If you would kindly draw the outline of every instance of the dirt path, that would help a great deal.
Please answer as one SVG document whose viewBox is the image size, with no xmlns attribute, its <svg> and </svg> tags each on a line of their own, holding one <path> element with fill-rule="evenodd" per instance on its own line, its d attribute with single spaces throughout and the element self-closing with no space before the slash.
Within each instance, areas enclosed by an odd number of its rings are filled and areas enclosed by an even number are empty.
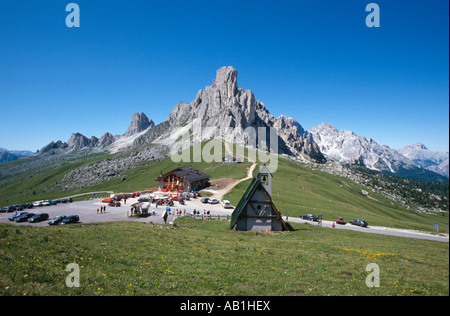
<svg viewBox="0 0 450 316">
<path fill-rule="evenodd" d="M 217 179 L 216 181 L 212 181 L 213 183 L 216 182 L 216 184 L 224 185 L 223 189 L 215 190 L 211 189 L 203 190 L 211 193 L 211 199 L 216 199 L 222 201 L 224 195 L 231 191 L 235 186 L 242 182 L 253 178 L 253 173 L 257 165 L 255 161 L 252 161 L 253 163 L 247 171 L 247 177 L 239 180 L 231 179 Z M 233 156 L 233 152 L 228 143 L 223 141 L 226 151 L 230 156 Z M 245 159 L 249 160 L 249 157 L 240 157 Z"/>
<path fill-rule="evenodd" d="M 218 190 L 208 189 L 203 191 L 211 192 L 209 193 L 213 194 L 209 197 L 212 199 L 217 199 L 220 201 L 222 201 L 224 195 L 231 191 L 235 186 L 242 182 L 253 178 L 253 173 L 257 165 L 255 162 L 253 165 L 251 165 L 247 172 L 247 177 L 239 180 L 231 179 L 218 179 L 217 182 L 220 183 L 225 184 L 226 186 Z"/>
</svg>

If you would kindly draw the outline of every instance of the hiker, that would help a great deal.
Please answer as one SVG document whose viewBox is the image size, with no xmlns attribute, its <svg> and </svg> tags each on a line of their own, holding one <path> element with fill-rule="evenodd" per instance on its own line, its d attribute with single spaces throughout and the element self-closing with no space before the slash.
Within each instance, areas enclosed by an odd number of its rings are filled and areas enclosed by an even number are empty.
<svg viewBox="0 0 450 316">
<path fill-rule="evenodd" d="M 333 222 L 332 225 L 332 229 L 336 228 L 335 227 L 335 222 Z"/>
<path fill-rule="evenodd" d="M 99 208 L 97 208 L 97 214 L 99 214 Z"/>
</svg>

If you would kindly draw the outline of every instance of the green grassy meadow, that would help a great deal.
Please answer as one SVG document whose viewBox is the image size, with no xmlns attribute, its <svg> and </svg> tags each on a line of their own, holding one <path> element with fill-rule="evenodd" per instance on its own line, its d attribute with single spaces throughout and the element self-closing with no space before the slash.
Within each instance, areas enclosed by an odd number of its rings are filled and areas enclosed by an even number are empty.
<svg viewBox="0 0 450 316">
<path fill-rule="evenodd" d="M 246 296 L 275 295 L 346 295 L 350 296 L 369 295 L 442 295 L 449 296 L 449 248 L 447 243 L 443 243 L 369 234 L 342 230 L 331 230 L 305 224 L 294 225 L 295 231 L 267 233 L 239 232 L 229 230 L 229 221 L 205 221 L 182 218 L 175 222 L 176 230 L 166 226 L 128 222 L 119 222 L 99 224 L 78 224 L 62 227 L 35 227 L 0 225 L 0 295 L 87 295 L 91 296 L 128 295 Z M 369 273 L 365 269 L 369 263 L 377 263 L 380 269 L 380 288 L 367 288 L 365 281 Z M 80 268 L 80 288 L 67 288 L 65 281 L 70 272 L 66 272 L 66 265 L 76 263 Z"/>
<path fill-rule="evenodd" d="M 272 186 L 272 198 L 277 208 L 285 215 L 297 217 L 304 214 L 323 214 L 323 219 L 333 221 L 340 215 L 347 221 L 358 219 L 366 220 L 371 226 L 382 226 L 418 230 L 432 232 L 434 228 L 434 223 L 439 223 L 440 232 L 449 233 L 449 221 L 448 214 L 436 215 L 425 214 L 403 208 L 400 204 L 394 202 L 379 194 L 370 193 L 369 197 L 362 195 L 361 191 L 366 188 L 343 177 L 332 175 L 309 168 L 290 160 L 279 158 L 277 171 L 273 173 Z M 250 183 L 250 179 L 241 183 L 223 198 L 230 200 L 233 205 L 237 205 L 243 193 Z M 255 168 L 255 176 L 259 169 Z"/>
<path fill-rule="evenodd" d="M 294 232 L 255 233 L 230 231 L 227 221 L 205 221 L 183 218 L 176 221 L 174 227 L 130 222 L 117 222 L 97 224 L 79 224 L 57 227 L 35 227 L 0 224 L 0 295 L 190 295 L 194 296 L 321 295 L 449 295 L 449 244 L 444 243 L 370 234 L 343 230 L 334 230 L 308 225 L 293 224 Z M 380 195 L 370 193 L 368 197 L 361 194 L 364 187 L 345 178 L 328 174 L 280 157 L 277 171 L 273 173 L 272 198 L 282 215 L 297 216 L 308 213 L 322 213 L 325 220 L 335 220 L 337 216 L 343 216 L 346 221 L 359 218 L 366 220 L 370 225 L 433 231 L 433 223 L 439 223 L 440 232 L 449 233 L 448 213 L 440 216 L 420 213 L 408 210 Z M 131 192 L 155 187 L 158 174 L 177 168 L 178 164 L 169 159 L 139 165 L 125 174 L 102 183 L 78 190 L 63 192 L 51 189 L 65 174 L 81 166 L 110 157 L 97 155 L 66 163 L 56 168 L 49 166 L 37 171 L 30 171 L 11 178 L 0 178 L 0 201 L 2 205 L 62 197 L 88 192 L 100 191 Z M 233 164 L 194 162 L 188 164 L 210 175 L 212 179 L 228 178 L 243 179 L 252 162 Z M 368 288 L 365 283 L 368 273 L 365 269 L 370 262 L 380 265 L 380 288 Z M 80 266 L 80 288 L 67 288 L 65 281 L 69 273 L 65 269 L 71 262 Z M 224 197 L 236 205 L 249 184 L 250 180 L 241 183 Z"/>
<path fill-rule="evenodd" d="M 449 233 L 449 221 L 448 212 L 438 215 L 419 213 L 415 211 L 406 209 L 401 205 L 390 200 L 379 194 L 371 193 L 367 197 L 361 194 L 362 189 L 371 190 L 348 179 L 312 169 L 304 165 L 287 159 L 279 158 L 277 171 L 273 173 L 272 188 L 272 196 L 275 204 L 282 214 L 297 217 L 307 213 L 317 214 L 322 213 L 325 220 L 335 220 L 340 215 L 347 221 L 358 219 L 366 220 L 371 226 L 382 226 L 417 230 L 430 232 L 434 232 L 434 224 L 439 224 L 439 232 L 444 233 Z M 71 163 L 36 174 L 31 171 L 6 180 L 2 179 L 2 184 L 0 188 L 0 206 L 46 199 L 54 199 L 87 192 L 103 191 L 124 192 L 131 192 L 153 188 L 159 185 L 155 180 L 161 172 L 167 172 L 177 167 L 178 163 L 173 162 L 171 157 L 160 161 L 139 165 L 125 174 L 126 180 L 121 182 L 122 175 L 110 180 L 78 190 L 67 191 L 51 190 L 53 184 L 58 182 L 65 174 L 85 164 L 94 162 L 105 158 L 105 156 L 95 155 L 83 160 L 75 160 Z M 203 162 L 179 163 L 184 166 L 189 165 L 210 175 L 212 179 L 228 178 L 235 179 L 245 178 L 248 170 L 252 163 L 247 161 L 239 164 L 223 164 L 219 162 Z M 237 204 L 250 182 L 250 180 L 241 183 L 223 198 L 230 200 L 233 205 Z M 222 156 L 226 155 L 224 146 L 220 145 L 222 149 Z M 192 149 L 189 158 L 194 161 Z M 259 169 L 258 166 L 254 172 L 255 177 Z M 253 153 L 246 149 L 245 154 Z"/>
</svg>

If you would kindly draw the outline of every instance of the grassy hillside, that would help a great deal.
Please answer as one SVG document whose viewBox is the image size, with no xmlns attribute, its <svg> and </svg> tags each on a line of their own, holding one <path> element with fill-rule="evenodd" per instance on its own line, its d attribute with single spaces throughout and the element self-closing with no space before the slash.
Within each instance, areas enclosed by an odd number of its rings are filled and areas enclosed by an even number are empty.
<svg viewBox="0 0 450 316">
<path fill-rule="evenodd" d="M 158 184 L 155 180 L 160 174 L 161 170 L 164 173 L 174 169 L 179 165 L 168 158 L 161 161 L 151 162 L 144 161 L 138 164 L 134 168 L 107 181 L 80 189 L 76 189 L 63 191 L 57 185 L 66 174 L 83 166 L 104 160 L 113 159 L 118 156 L 123 156 L 127 153 L 122 153 L 114 155 L 92 155 L 85 157 L 65 161 L 22 173 L 13 177 L 4 177 L 0 178 L 0 207 L 45 199 L 54 199 L 87 192 L 100 191 L 131 192 L 139 190 L 143 190 L 156 187 Z M 214 179 L 221 178 L 227 178 L 238 179 L 246 177 L 246 168 L 250 167 L 251 163 L 247 162 L 238 165 L 234 164 L 223 164 L 220 162 L 214 162 L 208 163 L 204 162 L 179 162 L 183 166 L 191 165 L 195 168 L 201 170 L 209 175 Z M 194 161 L 194 151 L 191 150 L 189 161 Z M 226 155 L 224 146 L 220 143 L 222 150 L 221 157 Z M 122 178 L 127 178 L 123 182 Z M 17 164 L 22 162 L 13 162 Z"/>
<path fill-rule="evenodd" d="M 100 224 L 79 224 L 63 227 L 33 227 L 0 225 L 0 295 L 192 295 L 225 296 L 242 295 L 248 296 L 269 295 L 449 295 L 449 246 L 445 243 L 399 238 L 340 230 L 331 230 L 308 225 L 294 225 L 295 232 L 259 233 L 229 231 L 229 222 L 217 221 L 210 222 L 183 218 L 176 222 L 176 230 L 141 223 L 119 222 Z M 64 270 L 69 263 L 77 263 L 80 268 L 80 288 L 67 288 L 64 282 L 69 273 Z M 377 263 L 380 269 L 380 288 L 368 288 L 365 283 L 368 273 L 364 270 L 369 263 Z"/>
<path fill-rule="evenodd" d="M 424 214 L 409 210 L 379 194 L 370 193 L 369 196 L 363 196 L 362 190 L 371 191 L 367 188 L 353 182 L 346 178 L 319 171 L 288 159 L 278 158 L 278 169 L 273 174 L 272 196 L 276 205 L 283 215 L 298 216 L 309 213 L 317 214 L 322 213 L 325 220 L 334 220 L 339 216 L 343 216 L 346 221 L 357 219 L 363 219 L 373 226 L 383 226 L 412 229 L 427 231 L 433 231 L 435 223 L 439 224 L 440 232 L 449 232 L 448 213 L 439 215 Z M 178 163 L 173 162 L 170 158 L 155 162 L 143 162 L 127 172 L 115 177 L 110 180 L 81 189 L 62 191 L 55 185 L 67 173 L 88 164 L 115 157 L 110 155 L 97 155 L 65 162 L 55 167 L 48 166 L 39 170 L 30 171 L 11 178 L 4 178 L 0 180 L 0 206 L 21 203 L 43 199 L 51 199 L 88 192 L 99 191 L 129 192 L 157 187 L 155 180 L 161 172 L 167 172 L 177 167 Z M 182 166 L 190 165 L 210 175 L 212 179 L 226 178 L 239 179 L 246 177 L 246 172 L 252 163 L 248 161 L 240 164 L 223 164 L 219 162 L 207 163 L 203 161 L 190 163 L 180 162 Z M 235 206 L 251 181 L 244 181 L 225 197 Z M 220 144 L 223 156 L 227 155 L 225 148 Z M 255 154 L 247 149 L 244 155 Z M 193 153 L 191 149 L 190 160 L 194 161 Z M 255 176 L 259 169 L 255 168 Z"/>
<path fill-rule="evenodd" d="M 406 209 L 381 195 L 372 193 L 366 196 L 361 193 L 366 188 L 343 177 L 332 175 L 309 168 L 290 160 L 280 158 L 277 172 L 273 173 L 272 188 L 272 197 L 277 207 L 283 215 L 298 216 L 309 213 L 316 214 L 322 213 L 325 220 L 335 220 L 339 216 L 343 216 L 345 220 L 362 219 L 366 220 L 370 225 L 412 229 L 427 231 L 433 231 L 435 222 L 439 224 L 441 232 L 449 232 L 448 214 L 436 215 L 424 214 Z M 233 191 L 224 197 L 236 206 L 250 181 L 245 181 L 237 186 Z"/>
</svg>

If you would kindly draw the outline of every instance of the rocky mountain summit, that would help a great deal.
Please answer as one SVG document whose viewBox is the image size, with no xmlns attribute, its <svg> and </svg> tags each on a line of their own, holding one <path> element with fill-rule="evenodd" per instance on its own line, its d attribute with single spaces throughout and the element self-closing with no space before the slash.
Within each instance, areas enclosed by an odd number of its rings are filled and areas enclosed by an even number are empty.
<svg viewBox="0 0 450 316">
<path fill-rule="evenodd" d="M 425 145 L 421 143 L 410 145 L 404 147 L 399 150 L 400 153 L 417 164 L 418 165 L 423 168 L 440 174 L 449 177 L 449 152 L 434 152 L 428 149 Z"/>
<path fill-rule="evenodd" d="M 309 132 L 313 140 L 318 144 L 320 149 L 326 156 L 342 163 L 357 163 L 373 170 L 380 171 L 387 171 L 395 174 L 400 168 L 413 168 L 417 166 L 395 150 L 384 145 L 380 145 L 372 139 L 357 135 L 351 131 L 338 131 L 332 124 L 324 122 L 320 125 L 313 127 Z"/>
<path fill-rule="evenodd" d="M 133 135 L 141 132 L 147 129 L 155 127 L 155 123 L 151 120 L 143 113 L 134 113 L 133 118 L 132 116 L 132 121 L 127 131 L 124 135 L 126 137 L 133 136 Z"/>
<path fill-rule="evenodd" d="M 324 123 L 306 131 L 296 119 L 282 115 L 276 118 L 267 110 L 264 104 L 256 99 L 252 91 L 238 88 L 238 72 L 232 66 L 220 68 L 210 86 L 198 91 L 194 100 L 189 103 L 183 102 L 177 103 L 165 121 L 157 125 L 143 113 L 134 113 L 127 131 L 122 135 L 113 135 L 107 132 L 100 138 L 93 136 L 89 138 L 79 133 L 73 133 L 67 142 L 60 141 L 52 142 L 38 151 L 36 156 L 19 166 L 0 168 L 0 174 L 7 175 L 15 174 L 44 165 L 84 156 L 93 153 L 120 154 L 120 161 L 115 158 L 83 170 L 73 172 L 71 176 L 77 175 L 79 179 L 87 175 L 88 171 L 101 167 L 105 174 L 120 174 L 138 164 L 169 156 L 170 150 L 181 143 L 183 148 L 216 138 L 245 147 L 251 147 L 266 151 L 275 152 L 271 145 L 275 140 L 278 145 L 276 153 L 312 163 L 325 163 L 329 160 L 352 165 L 359 165 L 376 171 L 428 181 L 431 174 L 424 174 L 423 170 L 437 172 L 447 177 L 436 181 L 448 181 L 448 152 L 444 153 L 433 153 L 420 144 L 408 146 L 398 151 L 379 144 L 372 139 L 357 135 L 350 131 L 338 131 L 331 123 Z M 265 128 L 265 134 L 258 134 L 258 128 Z M 262 137 L 265 142 L 260 143 Z M 433 174 L 430 181 L 434 181 Z"/>
<path fill-rule="evenodd" d="M 414 153 L 419 155 L 418 151 L 412 151 L 407 149 L 397 150 L 390 148 L 385 145 L 381 145 L 372 139 L 357 135 L 351 131 L 339 131 L 331 124 L 326 122 L 314 127 L 307 134 L 317 143 L 322 153 L 328 158 L 346 164 L 356 164 L 375 171 L 426 180 L 429 178 L 433 180 L 444 181 L 444 179 L 439 177 L 435 177 L 432 173 L 424 174 L 424 168 L 431 171 L 436 172 L 437 168 L 435 170 L 426 168 L 424 164 L 419 164 L 420 160 L 414 159 Z M 440 159 L 432 163 L 433 166 L 439 166 L 438 162 L 445 164 L 445 154 Z M 445 173 L 437 172 L 448 177 L 448 152 L 447 154 L 447 176 Z M 424 153 L 421 158 L 425 157 Z"/>
<path fill-rule="evenodd" d="M 249 127 L 256 127 L 275 128 L 278 139 L 278 153 L 294 156 L 299 156 L 319 162 L 325 162 L 326 160 L 313 140 L 305 136 L 305 131 L 298 122 L 291 118 L 284 116 L 276 118 L 270 114 L 263 103 L 257 100 L 251 90 L 245 90 L 237 86 L 237 71 L 232 67 L 223 67 L 217 71 L 216 77 L 211 86 L 206 87 L 198 92 L 195 99 L 191 103 L 179 102 L 167 118 L 168 130 L 156 139 L 155 142 L 171 146 L 177 138 L 188 131 L 193 132 L 194 143 L 216 138 L 223 138 L 242 146 L 249 146 L 247 141 L 250 136 L 244 132 Z M 270 148 L 270 138 L 267 133 L 267 148 L 259 148 L 263 150 Z"/>
<path fill-rule="evenodd" d="M 95 136 L 89 138 L 80 133 L 73 133 L 67 142 L 64 142 L 60 140 L 56 142 L 52 142 L 38 151 L 37 155 L 63 155 L 72 154 L 76 156 L 81 154 L 85 154 L 112 150 L 112 144 L 117 143 L 127 144 L 130 146 L 122 146 L 127 148 L 131 146 L 133 140 L 128 140 L 136 135 L 154 127 L 155 123 L 151 120 L 143 113 L 134 113 L 132 120 L 125 134 L 117 136 L 113 136 L 110 132 L 106 132 L 100 139 Z"/>
</svg>

